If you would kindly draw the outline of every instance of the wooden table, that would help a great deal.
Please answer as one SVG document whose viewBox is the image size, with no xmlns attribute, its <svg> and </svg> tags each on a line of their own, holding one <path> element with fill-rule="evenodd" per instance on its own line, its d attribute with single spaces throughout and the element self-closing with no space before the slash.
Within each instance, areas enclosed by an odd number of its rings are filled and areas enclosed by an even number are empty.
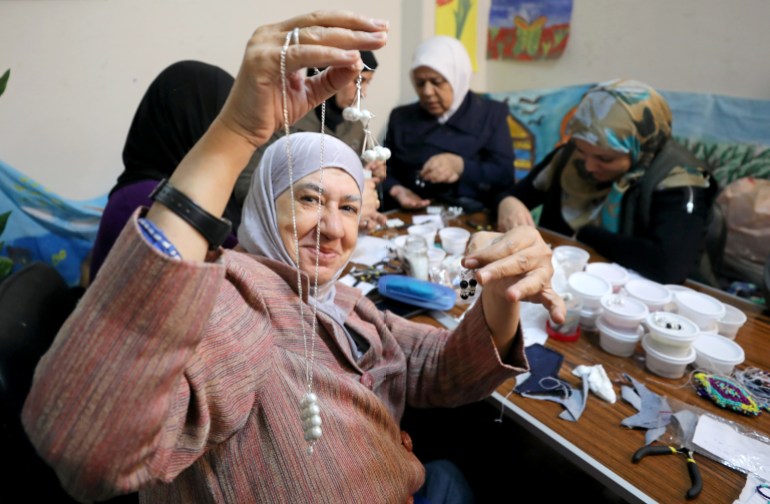
<svg viewBox="0 0 770 504">
<path fill-rule="evenodd" d="M 506 415 L 524 427 L 621 497 L 631 502 L 679 502 L 685 500 L 684 495 L 690 484 L 685 462 L 681 456 L 647 458 L 634 465 L 631 460 L 633 453 L 644 444 L 644 431 L 622 427 L 620 421 L 636 413 L 635 409 L 619 397 L 619 384 L 626 383 L 622 376 L 627 374 L 642 382 L 653 392 L 691 404 L 716 415 L 720 415 L 766 435 L 770 435 L 770 413 L 765 412 L 756 417 L 748 417 L 719 408 L 696 395 L 687 378 L 672 380 L 653 375 L 644 368 L 644 354 L 640 344 L 632 357 L 624 358 L 611 355 L 600 349 L 596 333 L 585 333 L 578 341 L 569 343 L 549 339 L 546 346 L 565 355 L 559 378 L 579 387 L 579 379 L 571 374 L 571 370 L 578 365 L 602 364 L 615 385 L 619 400 L 612 405 L 591 394 L 579 422 L 570 422 L 558 418 L 563 406 L 552 402 L 529 399 L 510 393 L 516 382 L 512 380 L 501 385 L 489 400 L 498 407 L 502 405 Z M 735 340 L 745 349 L 746 361 L 741 365 L 770 369 L 770 316 L 759 307 L 741 299 L 697 283 L 687 283 L 691 287 L 704 292 L 743 310 L 749 318 Z M 697 501 L 701 503 L 729 503 L 737 499 L 745 483 L 745 475 L 696 453 L 695 458 L 699 465 L 703 480 L 703 489 Z M 568 244 L 580 246 L 592 253 L 591 261 L 603 260 L 595 252 L 567 237 L 541 229 L 544 239 L 553 246 Z M 426 316 L 416 318 L 423 322 L 435 324 L 434 320 Z M 410 223 L 409 214 L 400 213 L 399 217 Z M 455 307 L 453 314 L 458 315 L 463 309 Z M 462 217 L 458 224 L 467 224 L 468 220 Z"/>
<path fill-rule="evenodd" d="M 632 406 L 619 398 L 615 404 L 610 404 L 591 395 L 579 422 L 568 422 L 557 417 L 563 408 L 557 403 L 527 399 L 515 394 L 508 395 L 515 383 L 511 380 L 499 387 L 490 400 L 503 405 L 508 416 L 524 426 L 622 497 L 633 502 L 677 502 L 685 500 L 684 494 L 691 484 L 682 456 L 648 458 L 635 465 L 631 460 L 633 453 L 644 444 L 644 431 L 625 428 L 619 422 L 637 412 Z M 578 387 L 579 379 L 570 373 L 578 365 L 602 364 L 619 391 L 619 383 L 629 384 L 621 377 L 627 374 L 642 382 L 653 392 L 691 404 L 709 412 L 740 423 L 753 430 L 770 436 L 770 412 L 754 417 L 748 417 L 719 408 L 709 401 L 698 397 L 688 382 L 688 376 L 675 380 L 658 377 L 644 368 L 644 352 L 639 344 L 634 355 L 628 358 L 613 356 L 600 349 L 597 333 L 585 333 L 577 342 L 562 342 L 549 339 L 546 346 L 565 355 L 559 377 Z M 689 286 L 742 309 L 749 317 L 735 340 L 745 349 L 746 359 L 743 365 L 770 369 L 770 316 L 758 306 L 701 284 L 687 282 Z M 737 499 L 745 483 L 745 475 L 698 454 L 696 458 L 703 478 L 703 490 L 697 501 L 701 503 L 729 503 Z M 589 248 L 566 237 L 541 229 L 544 239 L 553 246 L 568 244 Z M 602 260 L 591 249 L 591 261 Z"/>
</svg>

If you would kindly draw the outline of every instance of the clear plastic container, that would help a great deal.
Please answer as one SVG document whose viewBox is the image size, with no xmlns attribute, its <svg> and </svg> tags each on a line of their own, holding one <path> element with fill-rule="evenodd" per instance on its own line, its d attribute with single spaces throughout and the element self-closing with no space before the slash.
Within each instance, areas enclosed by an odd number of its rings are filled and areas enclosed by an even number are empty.
<svg viewBox="0 0 770 504">
<path fill-rule="evenodd" d="M 428 247 L 425 238 L 419 235 L 409 235 L 404 243 L 403 256 L 405 268 L 408 272 L 409 276 L 423 280 L 429 281 L 430 264 L 428 253 Z"/>
</svg>

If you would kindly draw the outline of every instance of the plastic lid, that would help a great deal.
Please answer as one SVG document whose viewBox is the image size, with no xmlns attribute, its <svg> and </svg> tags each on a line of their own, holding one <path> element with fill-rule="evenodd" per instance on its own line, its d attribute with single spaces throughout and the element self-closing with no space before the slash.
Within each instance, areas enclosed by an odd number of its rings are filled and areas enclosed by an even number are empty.
<svg viewBox="0 0 770 504">
<path fill-rule="evenodd" d="M 598 262 L 586 264 L 585 272 L 593 274 L 606 280 L 614 286 L 619 286 L 624 284 L 628 281 L 629 277 L 628 271 L 620 265 L 614 263 Z"/>
<path fill-rule="evenodd" d="M 696 350 L 699 357 L 704 357 L 718 364 L 736 365 L 742 363 L 745 359 L 745 353 L 742 347 L 732 340 L 719 335 L 707 334 L 702 334 L 694 341 L 692 346 Z"/>
<path fill-rule="evenodd" d="M 599 331 L 609 335 L 617 339 L 627 341 L 638 341 L 641 337 L 643 331 L 641 327 L 633 330 L 625 330 L 614 327 L 608 324 L 604 318 L 601 315 L 596 321 L 596 325 Z"/>
<path fill-rule="evenodd" d="M 671 340 L 680 341 L 691 341 L 695 339 L 700 332 L 700 328 L 691 320 L 683 316 L 674 313 L 662 312 L 652 312 L 646 317 L 645 322 L 649 330 L 666 337 Z"/>
<path fill-rule="evenodd" d="M 599 299 L 604 295 L 612 291 L 612 287 L 609 282 L 595 275 L 588 273 L 579 271 L 574 273 L 569 277 L 568 282 L 570 289 L 581 297 L 592 299 Z"/>
<path fill-rule="evenodd" d="M 642 321 L 649 313 L 647 305 L 636 299 L 619 294 L 609 294 L 602 297 L 601 302 L 603 309 L 618 318 L 626 320 L 635 320 Z"/>
<path fill-rule="evenodd" d="M 628 294 L 648 304 L 659 305 L 663 305 L 667 303 L 671 300 L 671 292 L 664 286 L 658 283 L 644 279 L 635 279 L 627 282 L 624 286 Z"/>
<path fill-rule="evenodd" d="M 725 307 L 722 302 L 708 295 L 694 291 L 679 291 L 675 293 L 675 298 L 678 305 L 692 311 L 705 317 L 714 318 L 721 318 L 725 312 Z"/>
</svg>

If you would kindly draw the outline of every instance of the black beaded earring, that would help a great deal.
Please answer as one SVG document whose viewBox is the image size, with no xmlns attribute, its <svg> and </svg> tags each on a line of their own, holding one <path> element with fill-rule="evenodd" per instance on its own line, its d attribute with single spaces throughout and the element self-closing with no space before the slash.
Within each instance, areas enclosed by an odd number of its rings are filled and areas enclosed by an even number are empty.
<svg viewBox="0 0 770 504">
<path fill-rule="evenodd" d="M 466 300 L 474 296 L 475 296 L 478 283 L 476 279 L 474 278 L 474 274 L 472 270 L 466 270 L 461 273 L 460 278 L 460 295 L 461 299 Z"/>
</svg>

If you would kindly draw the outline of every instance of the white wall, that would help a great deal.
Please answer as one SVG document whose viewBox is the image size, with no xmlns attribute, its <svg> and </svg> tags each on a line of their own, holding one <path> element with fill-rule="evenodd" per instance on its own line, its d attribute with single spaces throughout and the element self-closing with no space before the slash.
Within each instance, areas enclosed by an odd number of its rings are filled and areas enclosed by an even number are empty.
<svg viewBox="0 0 770 504">
<path fill-rule="evenodd" d="M 107 193 L 121 170 L 121 152 L 131 118 L 147 86 L 162 68 L 179 59 L 197 59 L 218 65 L 235 74 L 246 42 L 255 27 L 321 7 L 350 9 L 391 20 L 390 44 L 376 55 L 381 63 L 366 106 L 376 113 L 375 128 L 382 132 L 391 107 L 414 99 L 406 73 L 413 48 L 423 38 L 433 33 L 433 0 L 332 0 L 324 4 L 311 0 L 0 0 L 0 73 L 11 67 L 11 81 L 0 101 L 0 159 L 66 198 L 90 198 Z M 769 0 L 575 0 L 570 44 L 562 58 L 553 62 L 522 63 L 485 61 L 486 17 L 491 0 L 480 0 L 478 71 L 471 84 L 476 91 L 498 91 L 567 85 L 625 76 L 637 78 L 666 90 L 688 90 L 770 99 L 770 68 L 765 60 L 770 46 L 765 32 L 770 13 Z"/>
</svg>

